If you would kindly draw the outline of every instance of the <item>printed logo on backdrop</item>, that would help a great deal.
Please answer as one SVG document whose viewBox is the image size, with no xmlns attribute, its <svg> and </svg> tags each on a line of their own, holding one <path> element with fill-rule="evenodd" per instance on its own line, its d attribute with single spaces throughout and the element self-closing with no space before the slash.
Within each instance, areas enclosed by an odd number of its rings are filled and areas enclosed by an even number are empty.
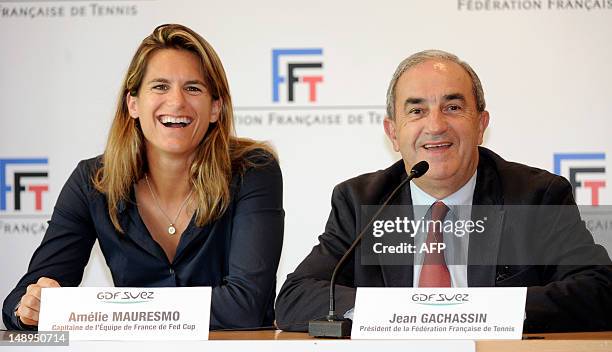
<svg viewBox="0 0 612 352">
<path fill-rule="evenodd" d="M 46 221 L 49 216 L 45 207 L 45 201 L 48 196 L 49 189 L 48 174 L 48 158 L 0 158 L 0 234 L 29 234 L 36 235 L 44 233 L 47 226 Z"/>
<path fill-rule="evenodd" d="M 272 100 L 277 104 L 280 100 L 280 89 L 283 84 L 286 85 L 286 100 L 289 102 L 295 102 L 295 91 L 296 85 L 302 84 L 308 86 L 308 102 L 317 102 L 317 85 L 323 81 L 323 76 L 320 74 L 308 74 L 309 71 L 322 69 L 323 63 L 320 59 L 323 53 L 323 49 L 318 48 L 316 49 L 272 49 L 272 85 L 273 89 L 272 94 Z M 287 60 L 285 67 L 285 75 L 281 74 L 281 67 L 280 60 L 285 57 L 289 58 L 296 57 L 313 57 L 314 61 L 308 60 Z"/>
<path fill-rule="evenodd" d="M 612 10 L 612 0 L 457 0 L 456 6 L 458 11 L 471 11 L 475 12 L 498 11 L 586 11 L 588 12 L 606 10 Z"/>
<path fill-rule="evenodd" d="M 381 125 L 384 118 L 385 106 L 375 106 L 363 105 L 358 102 L 347 102 L 341 105 L 334 105 L 324 104 L 331 99 L 326 90 L 326 84 L 333 81 L 335 76 L 333 72 L 326 71 L 325 63 L 326 59 L 324 48 L 271 48 L 271 64 L 270 81 L 271 93 L 269 101 L 255 106 L 235 106 L 235 121 L 240 126 L 268 126 L 291 127 L 332 126 L 352 126 L 376 124 Z"/>
<path fill-rule="evenodd" d="M 601 192 L 606 186 L 606 182 L 605 153 L 555 153 L 553 159 L 554 169 L 554 173 L 566 177 L 570 182 L 574 196 L 579 204 L 589 204 L 597 207 L 601 202 Z"/>
<path fill-rule="evenodd" d="M 100 0 L 95 1 L 85 0 L 73 0 L 69 1 L 55 0 L 12 1 L 0 0 L 0 18 L 22 19 L 61 18 L 104 17 L 102 18 L 117 17 L 133 17 L 139 14 L 139 3 L 145 1 L 150 2 L 156 0 L 130 0 L 126 1 Z"/>
<path fill-rule="evenodd" d="M 592 233 L 596 243 L 603 245 L 612 256 L 612 206 L 610 206 L 610 195 L 607 187 L 609 183 L 606 170 L 606 153 L 554 153 L 553 162 L 554 173 L 563 176 L 568 179 L 583 219 L 588 229 Z"/>
</svg>

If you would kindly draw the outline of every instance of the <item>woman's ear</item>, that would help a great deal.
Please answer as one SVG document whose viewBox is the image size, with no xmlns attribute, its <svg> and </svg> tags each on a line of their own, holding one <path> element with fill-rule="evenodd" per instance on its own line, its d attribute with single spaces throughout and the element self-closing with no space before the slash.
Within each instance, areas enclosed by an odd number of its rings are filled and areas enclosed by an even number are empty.
<svg viewBox="0 0 612 352">
<path fill-rule="evenodd" d="M 129 113 L 129 114 L 132 118 L 137 119 L 139 116 L 137 101 L 138 97 L 136 96 L 132 96 L 130 92 L 129 91 L 126 95 L 126 102 Z"/>
<path fill-rule="evenodd" d="M 210 122 L 213 123 L 217 122 L 220 116 L 220 115 L 222 108 L 223 103 L 222 102 L 222 98 L 218 98 L 218 99 L 212 101 L 211 113 Z"/>
</svg>

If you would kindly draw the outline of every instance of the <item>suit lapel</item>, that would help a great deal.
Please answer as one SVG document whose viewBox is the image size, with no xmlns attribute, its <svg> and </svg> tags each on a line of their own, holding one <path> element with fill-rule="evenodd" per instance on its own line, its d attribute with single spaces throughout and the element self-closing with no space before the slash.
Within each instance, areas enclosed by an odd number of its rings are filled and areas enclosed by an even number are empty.
<svg viewBox="0 0 612 352">
<path fill-rule="evenodd" d="M 490 287 L 495 286 L 496 265 L 499 248 L 504 217 L 504 211 L 500 209 L 494 208 L 473 207 L 472 214 L 472 219 L 475 220 L 486 218 L 485 227 L 485 231 L 481 234 L 472 234 L 469 239 L 468 262 L 468 287 Z"/>
<path fill-rule="evenodd" d="M 491 287 L 495 285 L 496 266 L 500 245 L 505 213 L 503 208 L 504 200 L 499 178 L 496 167 L 492 160 L 481 150 L 476 185 L 473 200 L 472 219 L 476 220 L 486 218 L 484 233 L 470 236 L 468 254 L 468 287 Z M 380 265 L 384 287 L 413 287 L 413 265 Z M 393 205 L 412 205 L 410 186 L 406 184 L 398 197 L 390 203 Z M 412 219 L 414 214 L 407 214 Z M 404 172 L 402 178 L 407 176 Z M 413 244 L 413 238 L 409 241 Z"/>
<path fill-rule="evenodd" d="M 496 169 L 492 163 L 487 157 L 480 153 L 480 158 L 471 216 L 474 221 L 486 219 L 484 224 L 485 230 L 482 234 L 474 233 L 470 235 L 468 255 L 468 287 L 490 287 L 495 286 L 496 265 L 504 219 L 503 196 Z"/>
<path fill-rule="evenodd" d="M 382 265 L 381 263 L 380 268 L 382 273 L 383 281 L 385 287 L 412 287 L 413 281 L 413 265 Z M 395 206 L 412 206 L 412 201 L 410 187 L 408 183 L 403 186 L 396 196 L 395 199 L 391 200 L 390 205 Z M 404 171 L 400 180 L 394 184 L 398 184 L 407 176 Z M 408 262 L 413 263 L 413 256 L 411 253 L 407 259 Z M 405 215 L 412 220 L 414 216 L 412 212 Z M 413 244 L 413 237 L 410 237 L 409 243 Z M 378 256 L 379 260 L 382 257 Z"/>
</svg>

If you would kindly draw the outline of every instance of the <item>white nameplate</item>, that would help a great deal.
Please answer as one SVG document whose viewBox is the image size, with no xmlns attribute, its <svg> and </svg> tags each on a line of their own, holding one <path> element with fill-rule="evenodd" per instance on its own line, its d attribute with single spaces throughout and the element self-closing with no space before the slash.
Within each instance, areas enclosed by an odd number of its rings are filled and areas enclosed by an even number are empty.
<svg viewBox="0 0 612 352">
<path fill-rule="evenodd" d="M 132 288 L 108 287 L 104 288 L 88 287 L 71 287 L 67 288 L 43 288 L 41 295 L 41 307 L 39 319 L 39 331 L 69 331 L 70 340 L 208 340 L 211 294 L 211 287 L 151 288 Z"/>
<path fill-rule="evenodd" d="M 522 335 L 527 287 L 513 287 L 511 288 L 357 288 L 351 339 L 520 339 Z"/>
</svg>

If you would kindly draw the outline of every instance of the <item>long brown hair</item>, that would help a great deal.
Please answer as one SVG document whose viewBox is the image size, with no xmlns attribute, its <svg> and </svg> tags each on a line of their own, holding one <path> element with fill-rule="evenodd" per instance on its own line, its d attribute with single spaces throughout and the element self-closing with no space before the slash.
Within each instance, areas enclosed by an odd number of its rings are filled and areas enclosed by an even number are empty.
<svg viewBox="0 0 612 352">
<path fill-rule="evenodd" d="M 214 100 L 223 99 L 218 122 L 210 124 L 208 131 L 196 150 L 195 157 L 190 169 L 190 176 L 196 202 L 196 225 L 201 226 L 221 216 L 230 204 L 230 184 L 233 172 L 241 173 L 248 167 L 257 165 L 255 161 L 262 158 L 251 158 L 253 153 L 275 157 L 274 153 L 267 144 L 235 136 L 232 103 L 225 71 L 218 56 L 210 44 L 193 30 L 179 24 L 166 24 L 156 27 L 152 33 L 143 40 L 133 57 L 120 90 L 116 111 L 102 159 L 102 164 L 93 177 L 93 182 L 96 189 L 107 197 L 109 215 L 114 226 L 119 232 L 123 233 L 118 218 L 118 206 L 121 201 L 128 201 L 132 186 L 143 177 L 147 167 L 146 163 L 145 138 L 137 120 L 130 117 L 127 105 L 127 94 L 137 96 L 150 58 L 153 52 L 162 49 L 173 49 L 186 50 L 195 54 L 200 58 L 205 76 L 205 83 Z"/>
</svg>

